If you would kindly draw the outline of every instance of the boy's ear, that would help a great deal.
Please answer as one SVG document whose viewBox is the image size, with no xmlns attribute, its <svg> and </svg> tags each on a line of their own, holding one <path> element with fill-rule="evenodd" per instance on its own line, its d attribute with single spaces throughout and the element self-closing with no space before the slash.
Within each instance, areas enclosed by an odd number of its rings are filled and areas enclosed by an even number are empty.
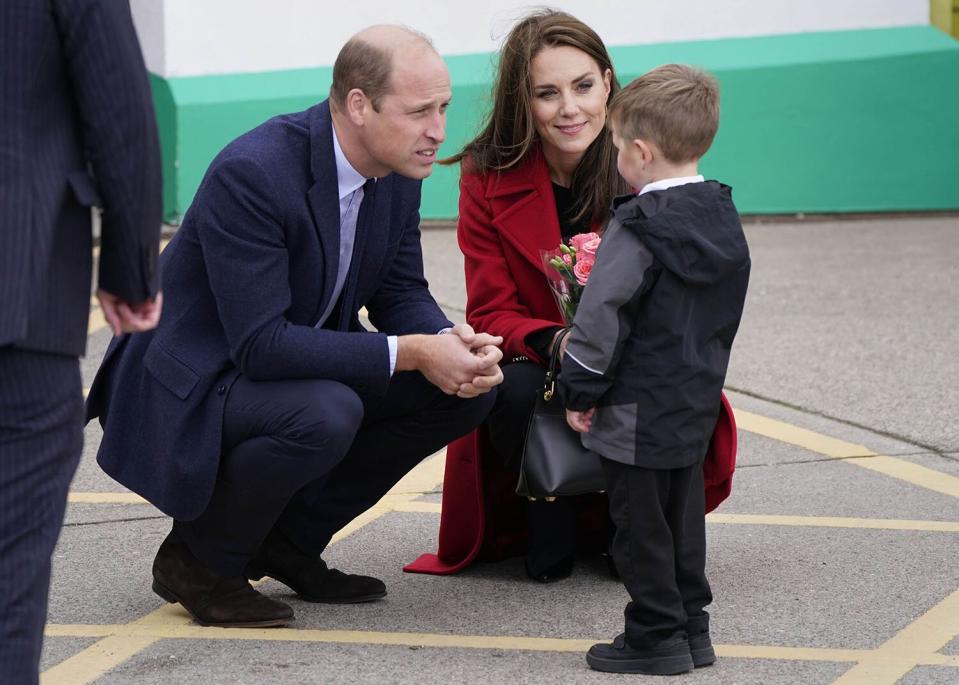
<svg viewBox="0 0 959 685">
<path fill-rule="evenodd" d="M 641 161 L 645 164 L 651 163 L 655 158 L 655 147 L 647 141 L 642 139 L 635 139 L 631 142 L 639 152 Z"/>
</svg>

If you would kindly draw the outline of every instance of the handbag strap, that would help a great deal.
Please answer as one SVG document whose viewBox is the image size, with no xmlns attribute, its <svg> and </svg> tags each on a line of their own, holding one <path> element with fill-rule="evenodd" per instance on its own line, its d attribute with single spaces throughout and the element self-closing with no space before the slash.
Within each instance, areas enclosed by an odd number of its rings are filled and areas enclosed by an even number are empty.
<svg viewBox="0 0 959 685">
<path fill-rule="evenodd" d="M 565 328 L 556 336 L 552 345 L 543 388 L 543 398 L 547 403 L 552 399 L 555 394 L 555 383 L 557 374 L 557 370 L 562 344 L 571 331 L 571 328 Z"/>
</svg>

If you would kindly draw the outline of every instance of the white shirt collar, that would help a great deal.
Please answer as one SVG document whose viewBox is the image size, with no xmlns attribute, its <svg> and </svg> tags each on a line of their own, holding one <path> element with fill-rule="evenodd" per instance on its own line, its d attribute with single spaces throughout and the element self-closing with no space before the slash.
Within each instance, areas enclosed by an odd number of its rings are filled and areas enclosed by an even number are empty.
<svg viewBox="0 0 959 685">
<path fill-rule="evenodd" d="M 701 175 L 670 178 L 655 181 L 645 185 L 638 194 L 641 195 L 648 192 L 659 190 L 664 190 L 673 187 L 693 183 L 702 182 L 706 179 Z"/>
<path fill-rule="evenodd" d="M 362 187 L 367 179 L 354 168 L 347 159 L 339 143 L 336 132 L 335 127 L 331 126 L 333 135 L 334 156 L 336 165 L 338 185 L 338 196 L 341 200 L 349 196 L 359 188 Z"/>
</svg>

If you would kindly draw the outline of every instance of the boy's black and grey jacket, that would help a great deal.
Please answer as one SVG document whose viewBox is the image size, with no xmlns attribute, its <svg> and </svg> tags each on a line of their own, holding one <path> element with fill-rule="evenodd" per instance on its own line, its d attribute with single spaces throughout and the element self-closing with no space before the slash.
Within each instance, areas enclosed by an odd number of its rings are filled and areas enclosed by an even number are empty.
<svg viewBox="0 0 959 685">
<path fill-rule="evenodd" d="M 718 415 L 731 346 L 741 319 L 750 269 L 749 251 L 729 187 L 709 180 L 617 200 L 575 318 L 558 384 L 566 407 L 581 411 L 597 407 L 590 431 L 582 436 L 584 445 L 608 459 L 653 469 L 673 469 L 691 465 L 704 458 Z"/>
</svg>

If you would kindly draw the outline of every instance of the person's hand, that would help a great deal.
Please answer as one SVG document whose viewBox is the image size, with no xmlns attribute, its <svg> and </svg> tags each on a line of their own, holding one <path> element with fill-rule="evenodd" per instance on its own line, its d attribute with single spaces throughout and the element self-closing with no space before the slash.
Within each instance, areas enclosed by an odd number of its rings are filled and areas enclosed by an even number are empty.
<svg viewBox="0 0 959 685">
<path fill-rule="evenodd" d="M 503 354 L 496 345 L 484 345 L 474 350 L 457 335 L 407 335 L 398 337 L 396 371 L 418 370 L 433 384 L 449 395 L 459 394 L 461 386 L 472 385 L 472 389 L 467 389 L 463 396 L 468 397 L 487 391 L 502 378 L 497 364 Z"/>
<path fill-rule="evenodd" d="M 562 337 L 558 358 L 561 363 L 565 355 L 568 343 L 570 328 L 562 328 L 554 334 L 549 350 L 552 350 L 554 347 L 558 338 Z"/>
<path fill-rule="evenodd" d="M 155 328 L 159 321 L 162 308 L 162 293 L 158 292 L 155 298 L 138 303 L 132 304 L 102 289 L 98 289 L 96 295 L 105 318 L 114 335 L 118 336 L 124 333 L 142 332 Z"/>
<path fill-rule="evenodd" d="M 494 336 L 484 332 L 480 333 L 476 333 L 470 325 L 465 323 L 461 323 L 456 325 L 449 330 L 449 334 L 456 335 L 474 351 L 484 348 L 491 345 L 497 347 L 502 344 L 503 340 L 502 336 Z"/>
<path fill-rule="evenodd" d="M 471 398 L 487 392 L 503 381 L 502 372 L 498 364 L 502 357 L 502 353 L 499 347 L 503 341 L 502 336 L 494 336 L 484 332 L 477 334 L 469 324 L 463 323 L 450 328 L 449 333 L 457 336 L 470 347 L 472 353 L 483 360 L 487 366 L 475 377 L 469 382 L 461 385 L 456 394 L 462 398 Z"/>
<path fill-rule="evenodd" d="M 567 422 L 574 431 L 582 433 L 590 430 L 595 411 L 595 407 L 582 412 L 566 409 L 566 416 Z"/>
<path fill-rule="evenodd" d="M 486 345 L 478 349 L 471 350 L 474 355 L 483 360 L 486 365 L 477 376 L 468 383 L 461 385 L 456 394 L 462 398 L 471 398 L 487 392 L 503 381 L 503 374 L 499 364 L 502 358 L 502 352 L 497 345 Z"/>
</svg>

